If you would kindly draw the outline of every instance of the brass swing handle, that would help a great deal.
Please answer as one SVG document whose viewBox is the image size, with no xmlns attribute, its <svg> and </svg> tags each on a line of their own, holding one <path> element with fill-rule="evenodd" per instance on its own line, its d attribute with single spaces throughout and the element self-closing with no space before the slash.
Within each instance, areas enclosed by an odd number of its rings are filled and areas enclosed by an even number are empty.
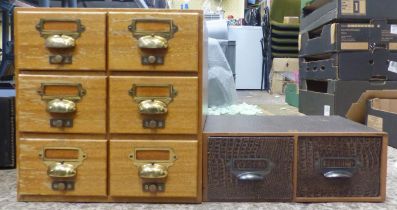
<svg viewBox="0 0 397 210">
<path fill-rule="evenodd" d="M 171 39 L 178 30 L 178 27 L 174 23 L 172 19 L 133 19 L 131 25 L 128 26 L 128 29 L 138 41 L 138 47 L 142 49 L 164 49 L 168 48 L 168 40 Z M 138 27 L 139 24 L 145 24 L 143 23 L 154 24 L 152 23 L 165 24 L 169 24 L 169 30 L 167 31 L 140 30 Z"/>
<path fill-rule="evenodd" d="M 40 19 L 39 23 L 36 25 L 36 29 L 40 32 L 40 34 L 45 40 L 45 47 L 52 49 L 67 49 L 74 48 L 76 44 L 76 39 L 80 37 L 81 33 L 85 31 L 85 26 L 81 24 L 81 19 Z M 66 28 L 73 28 L 71 29 L 63 29 L 63 25 Z"/>
</svg>

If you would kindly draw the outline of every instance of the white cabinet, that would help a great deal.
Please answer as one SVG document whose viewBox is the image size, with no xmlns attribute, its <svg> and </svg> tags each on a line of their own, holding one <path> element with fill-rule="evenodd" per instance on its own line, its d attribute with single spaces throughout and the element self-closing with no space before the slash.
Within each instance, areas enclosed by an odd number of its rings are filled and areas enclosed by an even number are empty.
<svg viewBox="0 0 397 210">
<path fill-rule="evenodd" d="M 258 26 L 230 26 L 228 29 L 228 34 L 229 40 L 233 40 L 236 41 L 236 89 L 261 89 L 262 71 L 262 49 L 260 41 L 263 37 L 262 28 Z"/>
</svg>

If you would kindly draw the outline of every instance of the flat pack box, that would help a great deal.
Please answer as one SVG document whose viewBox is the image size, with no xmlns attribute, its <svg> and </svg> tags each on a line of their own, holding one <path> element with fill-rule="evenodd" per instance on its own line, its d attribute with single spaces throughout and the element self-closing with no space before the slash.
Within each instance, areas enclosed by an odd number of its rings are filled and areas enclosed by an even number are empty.
<svg viewBox="0 0 397 210">
<path fill-rule="evenodd" d="M 310 4 L 306 5 L 303 9 L 301 20 L 301 31 L 303 32 L 311 30 L 319 27 L 327 23 L 332 22 L 346 22 L 351 21 L 355 22 L 366 21 L 374 19 L 397 19 L 397 13 L 394 11 L 397 6 L 397 1 L 393 0 L 316 0 Z"/>
<path fill-rule="evenodd" d="M 397 119 L 397 99 L 390 99 L 376 98 L 368 101 L 367 106 L 366 125 L 377 130 L 387 132 L 389 136 L 389 145 L 397 149 L 397 123 L 396 125 Z"/>
<path fill-rule="evenodd" d="M 205 127 L 203 145 L 203 201 L 220 202 L 266 202 L 270 201 L 301 202 L 331 202 L 352 201 L 381 202 L 385 200 L 387 138 L 385 133 L 348 120 L 338 116 L 325 117 L 321 116 L 208 116 Z"/>
<path fill-rule="evenodd" d="M 307 32 L 301 33 L 300 44 L 300 56 L 303 57 L 322 54 L 331 53 L 350 51 L 368 51 L 372 52 L 383 49 L 393 51 L 397 51 L 397 25 L 385 20 L 374 20 L 367 23 L 333 23 L 325 25 Z"/>
<path fill-rule="evenodd" d="M 361 96 L 367 92 L 374 91 L 394 90 L 397 89 L 397 81 L 351 81 L 329 80 L 322 81 L 310 80 L 305 80 L 300 83 L 299 102 L 299 111 L 304 114 L 309 115 L 336 115 L 345 116 L 348 112 L 350 107 L 359 100 Z"/>
<path fill-rule="evenodd" d="M 301 79 L 308 80 L 344 80 L 348 81 L 365 80 L 367 81 L 377 79 L 396 81 L 397 79 L 397 53 L 384 49 L 379 49 L 372 52 L 368 51 L 358 51 L 334 53 L 317 56 L 300 57 L 300 70 L 299 75 Z"/>
</svg>

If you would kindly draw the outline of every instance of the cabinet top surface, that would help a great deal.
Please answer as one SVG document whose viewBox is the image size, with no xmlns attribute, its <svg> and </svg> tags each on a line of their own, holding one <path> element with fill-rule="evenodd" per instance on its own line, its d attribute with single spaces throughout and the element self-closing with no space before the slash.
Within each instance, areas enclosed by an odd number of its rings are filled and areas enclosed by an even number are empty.
<svg viewBox="0 0 397 210">
<path fill-rule="evenodd" d="M 332 116 L 328 117 L 320 116 L 264 116 L 225 115 L 221 116 L 208 116 L 206 121 L 204 133 L 210 134 L 213 133 L 219 133 L 217 134 L 228 133 L 234 134 L 241 133 L 286 133 L 284 132 L 293 133 L 372 133 L 382 134 L 384 133 L 371 128 L 366 127 L 366 126 L 346 119 L 338 116 Z"/>
</svg>

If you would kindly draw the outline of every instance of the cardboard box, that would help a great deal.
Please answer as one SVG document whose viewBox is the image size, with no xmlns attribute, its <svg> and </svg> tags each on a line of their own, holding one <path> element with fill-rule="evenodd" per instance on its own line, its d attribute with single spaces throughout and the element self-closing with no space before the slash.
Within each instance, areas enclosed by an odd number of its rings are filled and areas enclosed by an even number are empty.
<svg viewBox="0 0 397 210">
<path fill-rule="evenodd" d="M 364 100 L 361 98 L 376 96 L 385 94 L 390 90 L 397 90 L 397 81 L 383 81 L 379 82 L 373 81 L 348 81 L 332 80 L 324 81 L 306 80 L 300 83 L 299 104 L 299 111 L 307 115 L 335 115 L 346 116 L 349 110 L 351 115 L 356 115 L 354 112 L 361 109 L 361 103 L 355 104 L 355 103 Z M 357 122 L 364 121 L 363 120 L 348 118 Z M 364 104 L 364 111 L 365 109 L 365 102 Z"/>
<path fill-rule="evenodd" d="M 367 80 L 379 79 L 397 81 L 397 52 L 391 52 L 384 49 L 380 49 L 373 52 L 366 51 L 362 52 L 345 52 L 309 57 L 300 58 L 300 78 L 306 80 L 310 79 L 315 80 L 325 80 L 329 79 L 336 80 L 345 80 L 349 81 L 362 80 Z"/>
<path fill-rule="evenodd" d="M 293 16 L 285 16 L 283 20 L 283 23 L 288 24 L 299 24 L 299 17 Z"/>
<path fill-rule="evenodd" d="M 284 93 L 285 87 L 288 82 L 289 81 L 286 81 L 284 76 L 281 74 L 284 72 L 273 72 L 271 78 L 271 94 L 276 94 L 283 95 Z"/>
<path fill-rule="evenodd" d="M 381 49 L 396 51 L 397 49 L 397 25 L 388 23 L 387 20 L 377 20 L 370 23 L 334 23 L 325 25 L 319 28 L 307 32 L 301 33 L 300 54 L 301 57 L 329 53 L 349 51 L 368 51 L 372 52 L 376 50 Z"/>
<path fill-rule="evenodd" d="M 302 32 L 310 31 L 323 25 L 330 22 L 345 22 L 352 21 L 356 22 L 374 19 L 397 19 L 397 14 L 395 11 L 397 7 L 397 1 L 393 0 L 381 0 L 383 1 L 375 0 L 316 0 L 310 4 L 305 6 L 302 13 L 301 22 L 301 28 Z"/>
<path fill-rule="evenodd" d="M 299 71 L 299 59 L 297 58 L 275 58 L 273 59 L 272 70 L 274 72 L 290 72 Z"/>
<path fill-rule="evenodd" d="M 397 119 L 397 99 L 386 99 L 376 98 L 368 101 L 367 106 L 366 125 L 379 131 L 383 131 L 389 133 L 389 145 L 397 149 L 397 123 L 396 125 Z"/>
</svg>

